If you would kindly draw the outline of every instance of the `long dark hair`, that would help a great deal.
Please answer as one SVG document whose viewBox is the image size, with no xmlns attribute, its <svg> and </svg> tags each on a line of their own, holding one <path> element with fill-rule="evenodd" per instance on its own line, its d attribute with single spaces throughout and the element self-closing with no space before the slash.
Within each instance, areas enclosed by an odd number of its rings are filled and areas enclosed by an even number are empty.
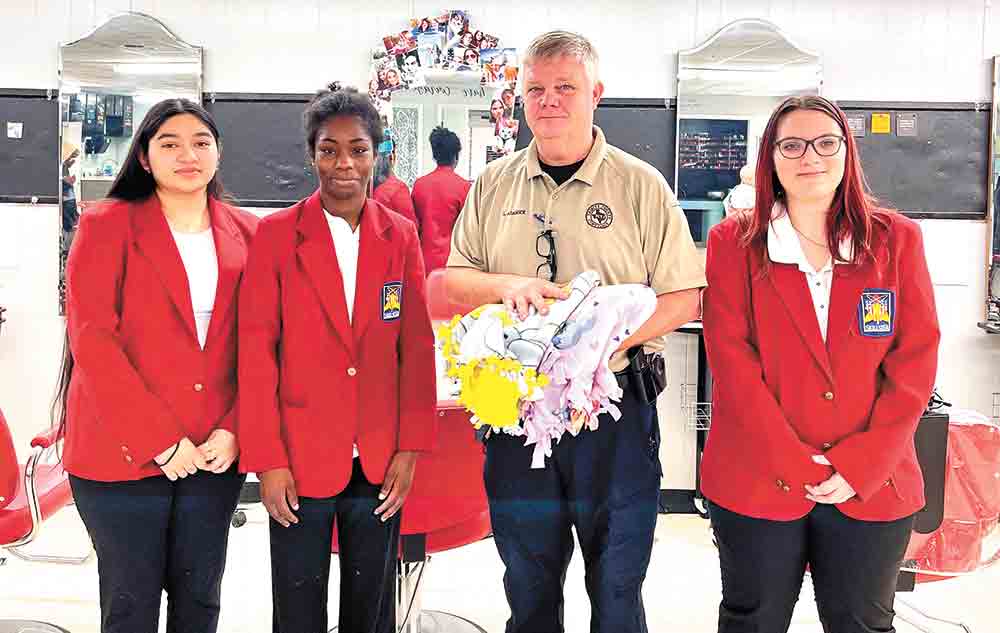
<svg viewBox="0 0 1000 633">
<path fill-rule="evenodd" d="M 754 213 L 739 216 L 742 227 L 741 242 L 760 258 L 763 272 L 767 270 L 768 262 L 766 251 L 767 235 L 774 201 L 784 199 L 785 193 L 776 173 L 774 154 L 779 124 L 785 115 L 795 110 L 813 110 L 827 115 L 837 123 L 844 138 L 845 156 L 845 167 L 842 180 L 836 191 L 827 217 L 826 238 L 830 252 L 836 261 L 845 261 L 838 244 L 843 237 L 850 236 L 854 246 L 851 264 L 858 264 L 873 257 L 873 223 L 885 224 L 885 214 L 891 211 L 882 208 L 870 193 L 862 171 L 857 145 L 850 131 L 846 115 L 838 106 L 823 97 L 810 95 L 786 98 L 773 112 L 766 126 L 760 144 L 755 175 L 756 200 Z"/>
<path fill-rule="evenodd" d="M 190 114 L 198 118 L 210 131 L 221 153 L 221 134 L 211 114 L 199 104 L 187 99 L 179 98 L 161 101 L 152 106 L 143 119 L 135 133 L 124 163 L 108 193 L 108 198 L 125 201 L 136 201 L 146 199 L 156 191 L 156 182 L 153 175 L 144 168 L 140 158 L 148 155 L 149 143 L 164 123 L 175 115 Z M 56 392 L 50 409 L 51 425 L 58 427 L 60 437 L 65 432 L 68 392 L 75 364 L 71 349 L 67 330 L 64 336 L 64 350 Z M 229 194 L 225 190 L 217 171 L 207 185 L 207 193 L 209 197 L 224 201 L 230 200 Z"/>
<path fill-rule="evenodd" d="M 127 201 L 143 200 L 156 191 L 156 182 L 151 172 L 147 172 L 140 161 L 143 156 L 148 157 L 149 143 L 164 123 L 173 116 L 187 113 L 196 117 L 211 131 L 221 156 L 221 134 L 211 114 L 198 103 L 182 98 L 162 100 L 150 108 L 135 134 L 124 163 L 108 193 L 109 198 Z M 218 171 L 207 184 L 207 192 L 209 196 L 218 200 L 226 200 L 230 198 L 223 187 Z"/>
</svg>

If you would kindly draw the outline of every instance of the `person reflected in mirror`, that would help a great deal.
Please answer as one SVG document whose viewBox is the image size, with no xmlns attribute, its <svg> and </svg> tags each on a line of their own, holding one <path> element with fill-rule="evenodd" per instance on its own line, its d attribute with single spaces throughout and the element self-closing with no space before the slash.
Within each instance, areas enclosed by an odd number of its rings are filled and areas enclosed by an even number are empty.
<svg viewBox="0 0 1000 633">
<path fill-rule="evenodd" d="M 303 113 L 304 140 L 320 187 L 311 196 L 263 219 L 249 254 L 240 306 L 240 469 L 259 474 L 262 500 L 269 514 L 274 631 L 282 633 L 320 633 L 328 630 L 328 590 L 333 532 L 336 525 L 340 571 L 339 630 L 344 632 L 395 633 L 395 586 L 402 509 L 411 488 L 419 454 L 431 450 L 436 439 L 436 387 L 434 339 L 426 302 L 424 266 L 415 225 L 368 196 L 376 150 L 384 138 L 380 115 L 366 95 L 335 83 L 315 95 Z"/>
<path fill-rule="evenodd" d="M 398 178 L 394 173 L 394 168 L 396 161 L 396 155 L 394 143 L 388 137 L 378 148 L 374 169 L 373 182 L 373 199 L 411 221 L 416 227 L 417 221 L 410 191 L 405 182 Z"/>
<path fill-rule="evenodd" d="M 472 184 L 455 172 L 462 146 L 459 137 L 452 131 L 439 125 L 431 133 L 429 139 L 433 157 L 437 166 L 433 171 L 417 179 L 413 187 L 413 200 L 425 266 L 428 273 L 445 266 L 450 249 L 450 243 L 453 227 Z"/>
<path fill-rule="evenodd" d="M 68 252 L 71 246 L 74 232 L 79 220 L 79 211 L 76 192 L 77 177 L 73 172 L 73 167 L 79 157 L 80 152 L 78 147 L 64 141 L 62 151 L 64 157 L 61 167 L 61 211 L 62 249 Z"/>
<path fill-rule="evenodd" d="M 740 183 L 732 189 L 723 201 L 723 206 L 727 217 L 734 214 L 745 212 L 752 211 L 755 201 L 754 176 L 754 167 L 750 165 L 745 165 L 739 170 Z"/>
<path fill-rule="evenodd" d="M 255 231 L 257 218 L 230 205 L 218 173 L 221 150 L 220 130 L 206 109 L 186 99 L 168 99 L 152 106 L 137 129 L 125 161 L 105 200 L 83 214 L 67 261 L 67 343 L 53 414 L 65 439 L 63 458 L 76 505 L 97 553 L 102 633 L 157 631 L 162 591 L 167 593 L 166 632 L 217 631 L 230 522 L 245 478 L 237 471 L 236 302 L 249 243 Z"/>
<path fill-rule="evenodd" d="M 917 513 L 925 504 L 923 475 L 914 447 L 914 433 L 931 395 L 936 373 L 940 332 L 920 226 L 900 213 L 880 207 L 866 190 L 858 149 L 842 110 L 822 96 L 789 97 L 773 111 L 762 136 L 757 165 L 757 204 L 751 213 L 732 215 L 709 231 L 707 246 L 708 286 L 704 294 L 704 337 L 713 379 L 712 421 L 701 465 L 701 480 L 719 553 L 722 579 L 718 632 L 787 631 L 808 565 L 824 632 L 892 631 L 897 580 Z"/>
</svg>

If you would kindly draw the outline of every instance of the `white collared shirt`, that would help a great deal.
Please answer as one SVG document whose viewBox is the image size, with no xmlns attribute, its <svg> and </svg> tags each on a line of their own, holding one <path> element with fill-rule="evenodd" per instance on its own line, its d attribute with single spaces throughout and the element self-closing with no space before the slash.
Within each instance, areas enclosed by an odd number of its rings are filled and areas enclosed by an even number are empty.
<svg viewBox="0 0 1000 633">
<path fill-rule="evenodd" d="M 353 230 L 347 221 L 330 213 L 324 207 L 324 214 L 330 229 L 336 255 L 342 278 L 345 301 L 349 320 L 352 324 L 354 302 L 356 291 L 356 283 L 360 238 L 360 224 L 357 230 Z M 353 457 L 360 457 L 355 438 L 353 449 Z"/>
<path fill-rule="evenodd" d="M 353 230 L 348 222 L 342 218 L 329 213 L 324 208 L 324 214 L 330 228 L 339 267 L 342 275 L 343 287 L 349 322 L 353 321 L 353 311 L 356 288 L 357 267 L 360 239 L 360 224 L 357 230 Z"/>
<path fill-rule="evenodd" d="M 825 343 L 827 335 L 829 308 L 831 295 L 834 263 L 832 258 L 818 271 L 813 268 L 804 253 L 799 236 L 782 204 L 776 201 L 768 231 L 767 242 L 769 259 L 774 263 L 794 264 L 804 273 L 813 303 L 821 335 Z M 853 256 L 853 250 L 850 237 L 845 237 L 840 243 L 840 253 L 849 259 Z"/>
</svg>

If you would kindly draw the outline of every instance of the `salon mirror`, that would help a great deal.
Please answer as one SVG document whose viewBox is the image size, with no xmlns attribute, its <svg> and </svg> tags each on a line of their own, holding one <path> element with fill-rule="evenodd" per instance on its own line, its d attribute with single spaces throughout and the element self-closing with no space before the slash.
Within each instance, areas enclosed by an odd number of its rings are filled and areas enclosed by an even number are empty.
<svg viewBox="0 0 1000 633">
<path fill-rule="evenodd" d="M 105 197 L 127 154 L 134 131 L 152 105 L 166 98 L 186 98 L 200 103 L 202 91 L 202 49 L 188 44 L 175 37 L 160 21 L 142 14 L 124 13 L 111 18 L 83 38 L 61 46 L 59 56 L 60 150 L 60 314 L 65 312 L 64 270 L 66 257 L 81 214 L 91 204 Z"/>
<path fill-rule="evenodd" d="M 761 137 L 771 112 L 788 95 L 820 94 L 822 82 L 820 57 L 795 45 L 773 24 L 763 20 L 747 19 L 730 23 L 696 48 L 682 51 L 678 54 L 677 116 L 675 180 L 678 199 L 686 215 L 696 243 L 703 246 L 709 229 L 724 218 L 726 197 L 740 182 L 740 170 L 747 164 L 751 175 L 755 166 Z"/>
<path fill-rule="evenodd" d="M 986 320 L 979 323 L 980 328 L 991 334 L 1000 334 L 1000 55 L 993 59 L 993 92 L 990 143 L 989 180 L 987 186 L 987 234 L 988 272 L 986 298 Z"/>
</svg>

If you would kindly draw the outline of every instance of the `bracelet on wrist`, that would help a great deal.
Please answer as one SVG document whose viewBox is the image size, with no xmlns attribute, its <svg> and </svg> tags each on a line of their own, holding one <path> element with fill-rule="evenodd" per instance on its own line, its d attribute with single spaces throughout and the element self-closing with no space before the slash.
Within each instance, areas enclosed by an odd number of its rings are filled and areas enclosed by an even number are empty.
<svg viewBox="0 0 1000 633">
<path fill-rule="evenodd" d="M 173 447 L 173 449 L 169 456 L 165 461 L 161 462 L 156 461 L 156 459 L 153 460 L 156 465 L 160 467 L 166 466 L 173 458 L 179 450 L 179 441 Z"/>
</svg>

